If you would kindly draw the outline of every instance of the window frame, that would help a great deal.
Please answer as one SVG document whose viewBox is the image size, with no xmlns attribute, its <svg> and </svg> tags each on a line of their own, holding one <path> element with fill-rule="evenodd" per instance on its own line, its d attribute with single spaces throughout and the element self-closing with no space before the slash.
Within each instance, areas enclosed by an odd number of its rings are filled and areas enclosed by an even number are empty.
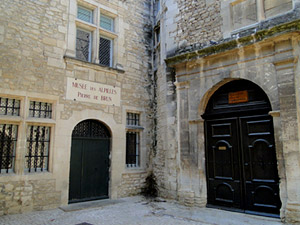
<svg viewBox="0 0 300 225">
<path fill-rule="evenodd" d="M 15 139 L 10 140 L 12 141 L 14 146 L 13 147 L 13 151 L 12 156 L 8 156 L 12 158 L 11 167 L 12 168 L 6 168 L 2 169 L 2 162 L 1 163 L 0 172 L 1 175 L 5 174 L 9 174 L 13 173 L 15 169 L 16 155 L 17 147 L 18 143 L 19 125 L 20 124 L 13 123 L 9 121 L 8 122 L 4 121 L 5 122 L 0 121 L 0 125 L 4 125 L 4 126 L 8 125 L 12 126 L 16 126 L 16 134 L 14 138 L 16 139 L 14 140 Z M 1 154 L 0 157 L 1 162 L 2 160 L 3 158 Z M 0 140 L 0 144 L 2 140 L 2 138 L 1 137 Z"/>
<path fill-rule="evenodd" d="M 77 4 L 77 13 L 76 18 L 81 21 L 83 21 L 87 23 L 94 24 L 93 22 L 94 20 L 94 11 L 91 9 L 85 7 L 79 4 Z M 83 20 L 78 17 L 79 9 L 82 9 L 87 11 L 91 13 L 90 21 Z"/>
<path fill-rule="evenodd" d="M 126 168 L 130 169 L 134 169 L 135 168 L 140 169 L 142 165 L 142 159 L 141 161 L 142 155 L 141 147 L 142 137 L 142 132 L 144 128 L 141 125 L 141 115 L 143 115 L 139 112 L 135 112 L 130 111 L 126 112 L 126 141 L 125 162 Z M 129 151 L 128 142 L 128 134 L 132 134 L 133 132 L 136 136 L 136 140 L 134 148 L 135 148 L 136 155 L 136 163 L 134 164 L 127 164 L 128 155 Z M 136 121 L 134 122 L 131 121 Z"/>
<path fill-rule="evenodd" d="M 117 45 L 118 36 L 117 32 L 118 24 L 118 17 L 117 12 L 113 9 L 108 8 L 102 5 L 95 2 L 91 3 L 87 1 L 83 0 L 71 0 L 72 9 L 70 12 L 70 19 L 69 30 L 68 43 L 68 48 L 66 54 L 73 58 L 86 62 L 88 62 L 102 66 L 113 68 L 117 65 L 117 57 L 118 53 L 117 51 L 118 43 Z M 89 53 L 88 60 L 84 59 L 84 57 L 80 58 L 76 56 L 79 49 L 79 47 L 77 51 L 77 34 L 77 30 L 81 30 L 85 32 L 89 32 L 91 37 L 89 43 Z M 101 36 L 106 39 L 109 39 L 111 43 L 110 57 L 110 61 L 109 65 L 104 65 L 99 62 L 99 54 L 100 38 Z M 78 18 L 78 8 L 82 8 L 91 11 L 93 15 L 93 22 L 91 23 L 85 21 Z M 109 18 L 111 22 L 111 30 L 107 29 L 101 25 L 101 17 Z M 72 35 L 73 31 L 75 34 L 75 39 Z M 73 19 L 71 15 L 75 16 L 75 20 Z"/>
<path fill-rule="evenodd" d="M 240 3 L 241 2 L 248 1 L 246 0 L 222 0 L 221 3 L 221 15 L 223 22 L 222 28 L 223 38 L 228 38 L 240 32 L 248 29 L 253 28 L 263 21 L 267 20 L 282 14 L 282 13 L 286 13 L 294 9 L 294 4 L 291 9 L 287 11 L 279 13 L 279 14 L 268 17 L 266 17 L 266 14 L 264 6 L 264 0 L 256 0 L 256 11 L 257 21 L 240 27 L 238 28 L 234 28 L 233 20 L 232 15 L 232 6 Z"/>
<path fill-rule="evenodd" d="M 104 66 L 108 66 L 104 64 L 101 64 L 100 61 L 100 43 L 101 45 L 100 39 L 102 38 L 110 41 L 110 52 L 109 67 L 112 67 L 113 63 L 113 54 L 114 42 L 113 44 L 114 40 L 113 39 L 106 36 L 100 34 L 99 37 L 99 49 L 98 47 L 99 51 L 98 49 L 99 54 L 98 55 L 99 65 Z"/>
<path fill-rule="evenodd" d="M 77 42 L 77 30 L 79 30 L 90 34 L 89 39 L 89 50 L 88 61 L 86 62 L 91 62 L 92 56 L 92 38 L 93 32 L 82 28 L 79 26 L 77 26 L 76 29 L 76 40 L 75 38 L 76 44 Z M 77 54 L 77 44 L 75 46 L 76 56 Z M 76 57 L 77 59 L 85 61 L 85 60 L 77 58 L 77 55 Z"/>
<path fill-rule="evenodd" d="M 7 124 L 16 126 L 16 137 L 14 141 L 14 149 L 12 167 L 6 173 L 6 169 L 1 170 L 0 177 L 3 176 L 28 175 L 31 174 L 31 176 L 35 174 L 37 175 L 43 173 L 51 173 L 53 170 L 53 151 L 55 131 L 56 117 L 56 105 L 59 99 L 57 96 L 50 95 L 46 95 L 42 94 L 37 98 L 35 93 L 28 92 L 26 96 L 18 95 L 18 92 L 14 91 L 10 91 L 9 94 L 4 94 L 0 96 L 2 98 L 8 98 L 18 100 L 20 108 L 19 111 L 19 115 L 0 115 L 0 124 Z M 28 173 L 25 165 L 26 161 L 27 141 L 27 127 L 31 125 L 38 126 L 45 126 L 50 128 L 49 133 L 49 141 L 47 161 L 47 169 L 39 170 L 32 172 Z M 51 118 L 35 117 L 30 117 L 29 109 L 31 100 L 32 101 L 47 103 L 52 105 L 52 111 Z"/>
<path fill-rule="evenodd" d="M 126 167 L 129 168 L 139 168 L 140 166 L 140 159 L 141 155 L 140 146 L 140 132 L 138 131 L 127 131 L 126 134 Z M 135 139 L 134 146 L 135 153 L 134 155 L 130 155 L 129 152 L 129 137 L 127 137 L 131 134 L 133 134 L 135 135 Z M 127 159 L 128 161 L 130 157 L 131 157 L 134 156 L 135 163 L 131 164 L 132 163 L 127 163 Z"/>
<path fill-rule="evenodd" d="M 100 28 L 111 32 L 115 32 L 115 20 L 114 18 L 103 13 L 100 13 L 100 17 L 99 26 Z M 101 17 L 103 17 L 107 19 L 110 19 L 111 21 L 111 29 L 107 29 L 101 26 Z"/>
<path fill-rule="evenodd" d="M 53 110 L 53 108 L 52 103 L 47 102 L 43 101 L 31 100 L 29 102 L 29 109 L 28 107 L 29 113 L 29 117 L 32 118 L 39 118 L 48 119 L 52 119 L 53 115 L 52 116 Z M 50 110 L 45 110 L 33 108 L 32 110 L 31 105 L 32 101 L 34 106 L 36 105 L 36 102 L 37 104 L 38 102 L 41 107 L 43 103 L 47 105 L 48 105 L 48 108 L 50 105 Z M 34 116 L 35 114 L 35 111 L 39 111 L 39 115 L 38 117 Z M 45 117 L 41 117 L 41 113 L 43 112 L 45 113 Z M 31 111 L 33 111 L 33 115 L 33 116 L 31 116 Z M 49 116 L 49 117 L 46 116 L 48 112 Z"/>
<path fill-rule="evenodd" d="M 47 125 L 39 123 L 28 123 L 26 127 L 26 144 L 25 148 L 26 148 L 24 156 L 24 171 L 31 174 L 32 173 L 47 172 L 51 171 L 49 170 L 50 166 L 50 160 L 52 141 L 52 131 L 53 127 L 51 125 L 47 124 Z M 49 141 L 45 141 L 42 143 L 46 142 L 48 143 L 47 154 L 48 155 L 43 157 L 47 159 L 46 165 L 45 163 L 45 168 L 38 167 L 34 168 L 35 167 L 29 168 L 26 167 L 27 162 L 27 158 L 30 156 L 27 156 L 28 147 L 28 143 L 32 143 L 33 144 L 36 142 L 42 142 L 38 140 L 40 139 L 35 140 L 37 139 L 32 140 L 32 142 L 28 141 L 28 131 L 30 128 L 31 127 L 44 127 L 49 129 L 48 140 Z M 36 156 L 31 156 L 31 158 L 34 158 L 38 156 Z"/>
</svg>

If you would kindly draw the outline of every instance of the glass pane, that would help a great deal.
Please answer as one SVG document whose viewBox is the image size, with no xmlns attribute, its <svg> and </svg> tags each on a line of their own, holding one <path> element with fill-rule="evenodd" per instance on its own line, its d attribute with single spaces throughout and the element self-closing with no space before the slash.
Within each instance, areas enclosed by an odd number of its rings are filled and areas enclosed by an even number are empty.
<svg viewBox="0 0 300 225">
<path fill-rule="evenodd" d="M 43 170 L 47 169 L 48 165 L 49 146 L 50 142 L 50 127 L 40 126 L 28 126 L 27 131 L 27 141 L 26 162 L 26 168 L 27 168 L 29 172 L 43 171 Z"/>
<path fill-rule="evenodd" d="M 20 108 L 20 100 L 5 98 L 0 98 L 0 115 L 6 115 L 15 116 L 19 116 Z"/>
<path fill-rule="evenodd" d="M 107 66 L 111 66 L 112 50 L 112 40 L 106 38 L 100 37 L 99 52 L 99 64 Z"/>
<path fill-rule="evenodd" d="M 140 125 L 139 120 L 139 114 L 133 113 L 127 113 L 127 125 L 134 126 L 138 126 Z"/>
<path fill-rule="evenodd" d="M 90 61 L 90 44 L 91 34 L 92 33 L 77 29 L 76 46 L 76 58 L 86 61 Z"/>
<path fill-rule="evenodd" d="M 13 169 L 15 154 L 17 138 L 17 131 L 18 127 L 17 125 L 7 124 L 0 124 L 0 155 L 1 173 L 7 173 L 11 170 Z"/>
<path fill-rule="evenodd" d="M 90 23 L 92 23 L 92 14 L 93 16 L 92 10 L 87 9 L 82 7 L 78 7 L 77 16 L 77 18 L 87 22 Z"/>
<path fill-rule="evenodd" d="M 126 163 L 128 167 L 136 167 L 138 166 L 139 152 L 139 134 L 136 132 L 127 132 L 126 137 Z"/>
<path fill-rule="evenodd" d="M 113 26 L 113 18 L 111 18 L 107 16 L 101 15 L 100 18 L 100 27 L 107 30 L 112 31 L 114 31 Z"/>
<path fill-rule="evenodd" d="M 52 105 L 51 103 L 41 102 L 34 101 L 30 101 L 29 111 L 29 115 L 30 117 L 43 118 L 51 118 L 52 116 Z"/>
</svg>

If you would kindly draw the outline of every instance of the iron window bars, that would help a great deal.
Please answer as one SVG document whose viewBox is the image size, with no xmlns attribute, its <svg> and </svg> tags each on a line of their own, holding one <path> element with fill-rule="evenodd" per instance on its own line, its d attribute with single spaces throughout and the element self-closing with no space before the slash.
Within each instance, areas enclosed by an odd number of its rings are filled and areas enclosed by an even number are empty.
<svg viewBox="0 0 300 225">
<path fill-rule="evenodd" d="M 113 50 L 112 44 L 112 40 L 104 37 L 100 37 L 99 50 L 99 64 L 106 66 L 112 66 L 112 48 Z"/>
<path fill-rule="evenodd" d="M 127 125 L 132 126 L 139 126 L 140 124 L 139 118 L 139 114 L 133 113 L 127 113 Z"/>
<path fill-rule="evenodd" d="M 110 138 L 110 134 L 108 129 L 102 124 L 95 120 L 85 120 L 76 125 L 72 133 L 72 137 L 77 137 L 98 138 Z"/>
<path fill-rule="evenodd" d="M 12 99 L 8 98 L 4 98 L 0 97 L 0 115 L 4 115 L 19 116 L 20 112 L 20 100 Z"/>
<path fill-rule="evenodd" d="M 51 118 L 52 116 L 52 105 L 51 103 L 41 102 L 34 101 L 30 101 L 29 111 L 29 115 L 30 117 L 41 118 Z"/>
<path fill-rule="evenodd" d="M 126 163 L 127 167 L 138 167 L 139 165 L 139 132 L 127 132 L 126 135 Z"/>
<path fill-rule="evenodd" d="M 0 124 L 0 164 L 1 168 L 0 173 L 7 173 L 13 170 L 15 156 L 16 146 L 17 139 L 18 127 L 17 125 L 9 124 Z"/>
<path fill-rule="evenodd" d="M 99 65 L 103 66 L 112 67 L 113 63 L 113 39 L 106 37 L 102 37 L 100 33 L 96 32 L 97 28 L 103 29 L 107 31 L 114 32 L 114 18 L 100 13 L 100 21 L 97 22 L 97 24 L 94 24 L 90 31 L 85 29 L 85 24 L 79 25 L 82 21 L 93 24 L 93 10 L 83 7 L 79 5 L 77 8 L 77 17 L 79 24 L 77 24 L 76 37 L 76 58 L 83 61 L 91 62 L 92 58 L 92 47 L 100 48 L 98 49 L 99 57 L 98 55 Z M 95 37 L 100 39 L 99 46 L 93 46 L 92 41 L 92 36 L 96 33 Z"/>
<path fill-rule="evenodd" d="M 139 161 L 140 155 L 140 132 L 138 131 L 129 130 L 126 134 L 126 166 L 129 167 L 138 167 L 140 163 L 140 159 Z M 140 129 L 140 115 L 136 113 L 127 113 L 127 119 L 126 124 L 127 122 L 127 127 L 131 129 Z"/>
<path fill-rule="evenodd" d="M 25 166 L 29 173 L 30 172 L 34 172 L 48 170 L 49 149 L 50 141 L 50 127 L 42 126 L 35 126 L 31 125 L 33 126 L 28 126 L 27 135 L 27 143 L 26 162 Z"/>
</svg>

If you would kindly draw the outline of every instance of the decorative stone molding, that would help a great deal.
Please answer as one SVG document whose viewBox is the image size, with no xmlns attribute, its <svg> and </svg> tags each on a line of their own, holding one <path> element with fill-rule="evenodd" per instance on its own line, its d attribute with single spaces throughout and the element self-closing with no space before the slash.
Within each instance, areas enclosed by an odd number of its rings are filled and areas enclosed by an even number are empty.
<svg viewBox="0 0 300 225">
<path fill-rule="evenodd" d="M 273 117 L 280 117 L 280 111 L 279 110 L 277 111 L 270 111 L 269 114 L 270 115 Z"/>
</svg>

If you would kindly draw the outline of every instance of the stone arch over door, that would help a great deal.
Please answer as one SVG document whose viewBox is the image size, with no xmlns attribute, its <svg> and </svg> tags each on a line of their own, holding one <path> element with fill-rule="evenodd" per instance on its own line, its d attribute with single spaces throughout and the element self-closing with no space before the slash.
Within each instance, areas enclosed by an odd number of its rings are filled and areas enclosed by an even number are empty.
<svg viewBox="0 0 300 225">
<path fill-rule="evenodd" d="M 252 82 L 240 79 L 229 82 L 218 88 L 211 96 L 208 101 L 205 112 L 202 116 L 205 121 L 205 151 L 206 165 L 207 187 L 207 202 L 208 206 L 264 215 L 275 216 L 279 216 L 279 211 L 281 206 L 281 202 L 279 196 L 279 181 L 274 136 L 273 119 L 268 114 L 272 109 L 270 102 L 267 95 L 261 88 Z"/>
<path fill-rule="evenodd" d="M 69 185 L 69 203 L 100 199 L 108 198 L 109 194 L 109 174 L 110 160 L 109 160 L 111 141 L 111 132 L 105 124 L 97 120 L 89 119 L 77 124 L 73 130 L 72 136 L 70 168 Z"/>
</svg>

